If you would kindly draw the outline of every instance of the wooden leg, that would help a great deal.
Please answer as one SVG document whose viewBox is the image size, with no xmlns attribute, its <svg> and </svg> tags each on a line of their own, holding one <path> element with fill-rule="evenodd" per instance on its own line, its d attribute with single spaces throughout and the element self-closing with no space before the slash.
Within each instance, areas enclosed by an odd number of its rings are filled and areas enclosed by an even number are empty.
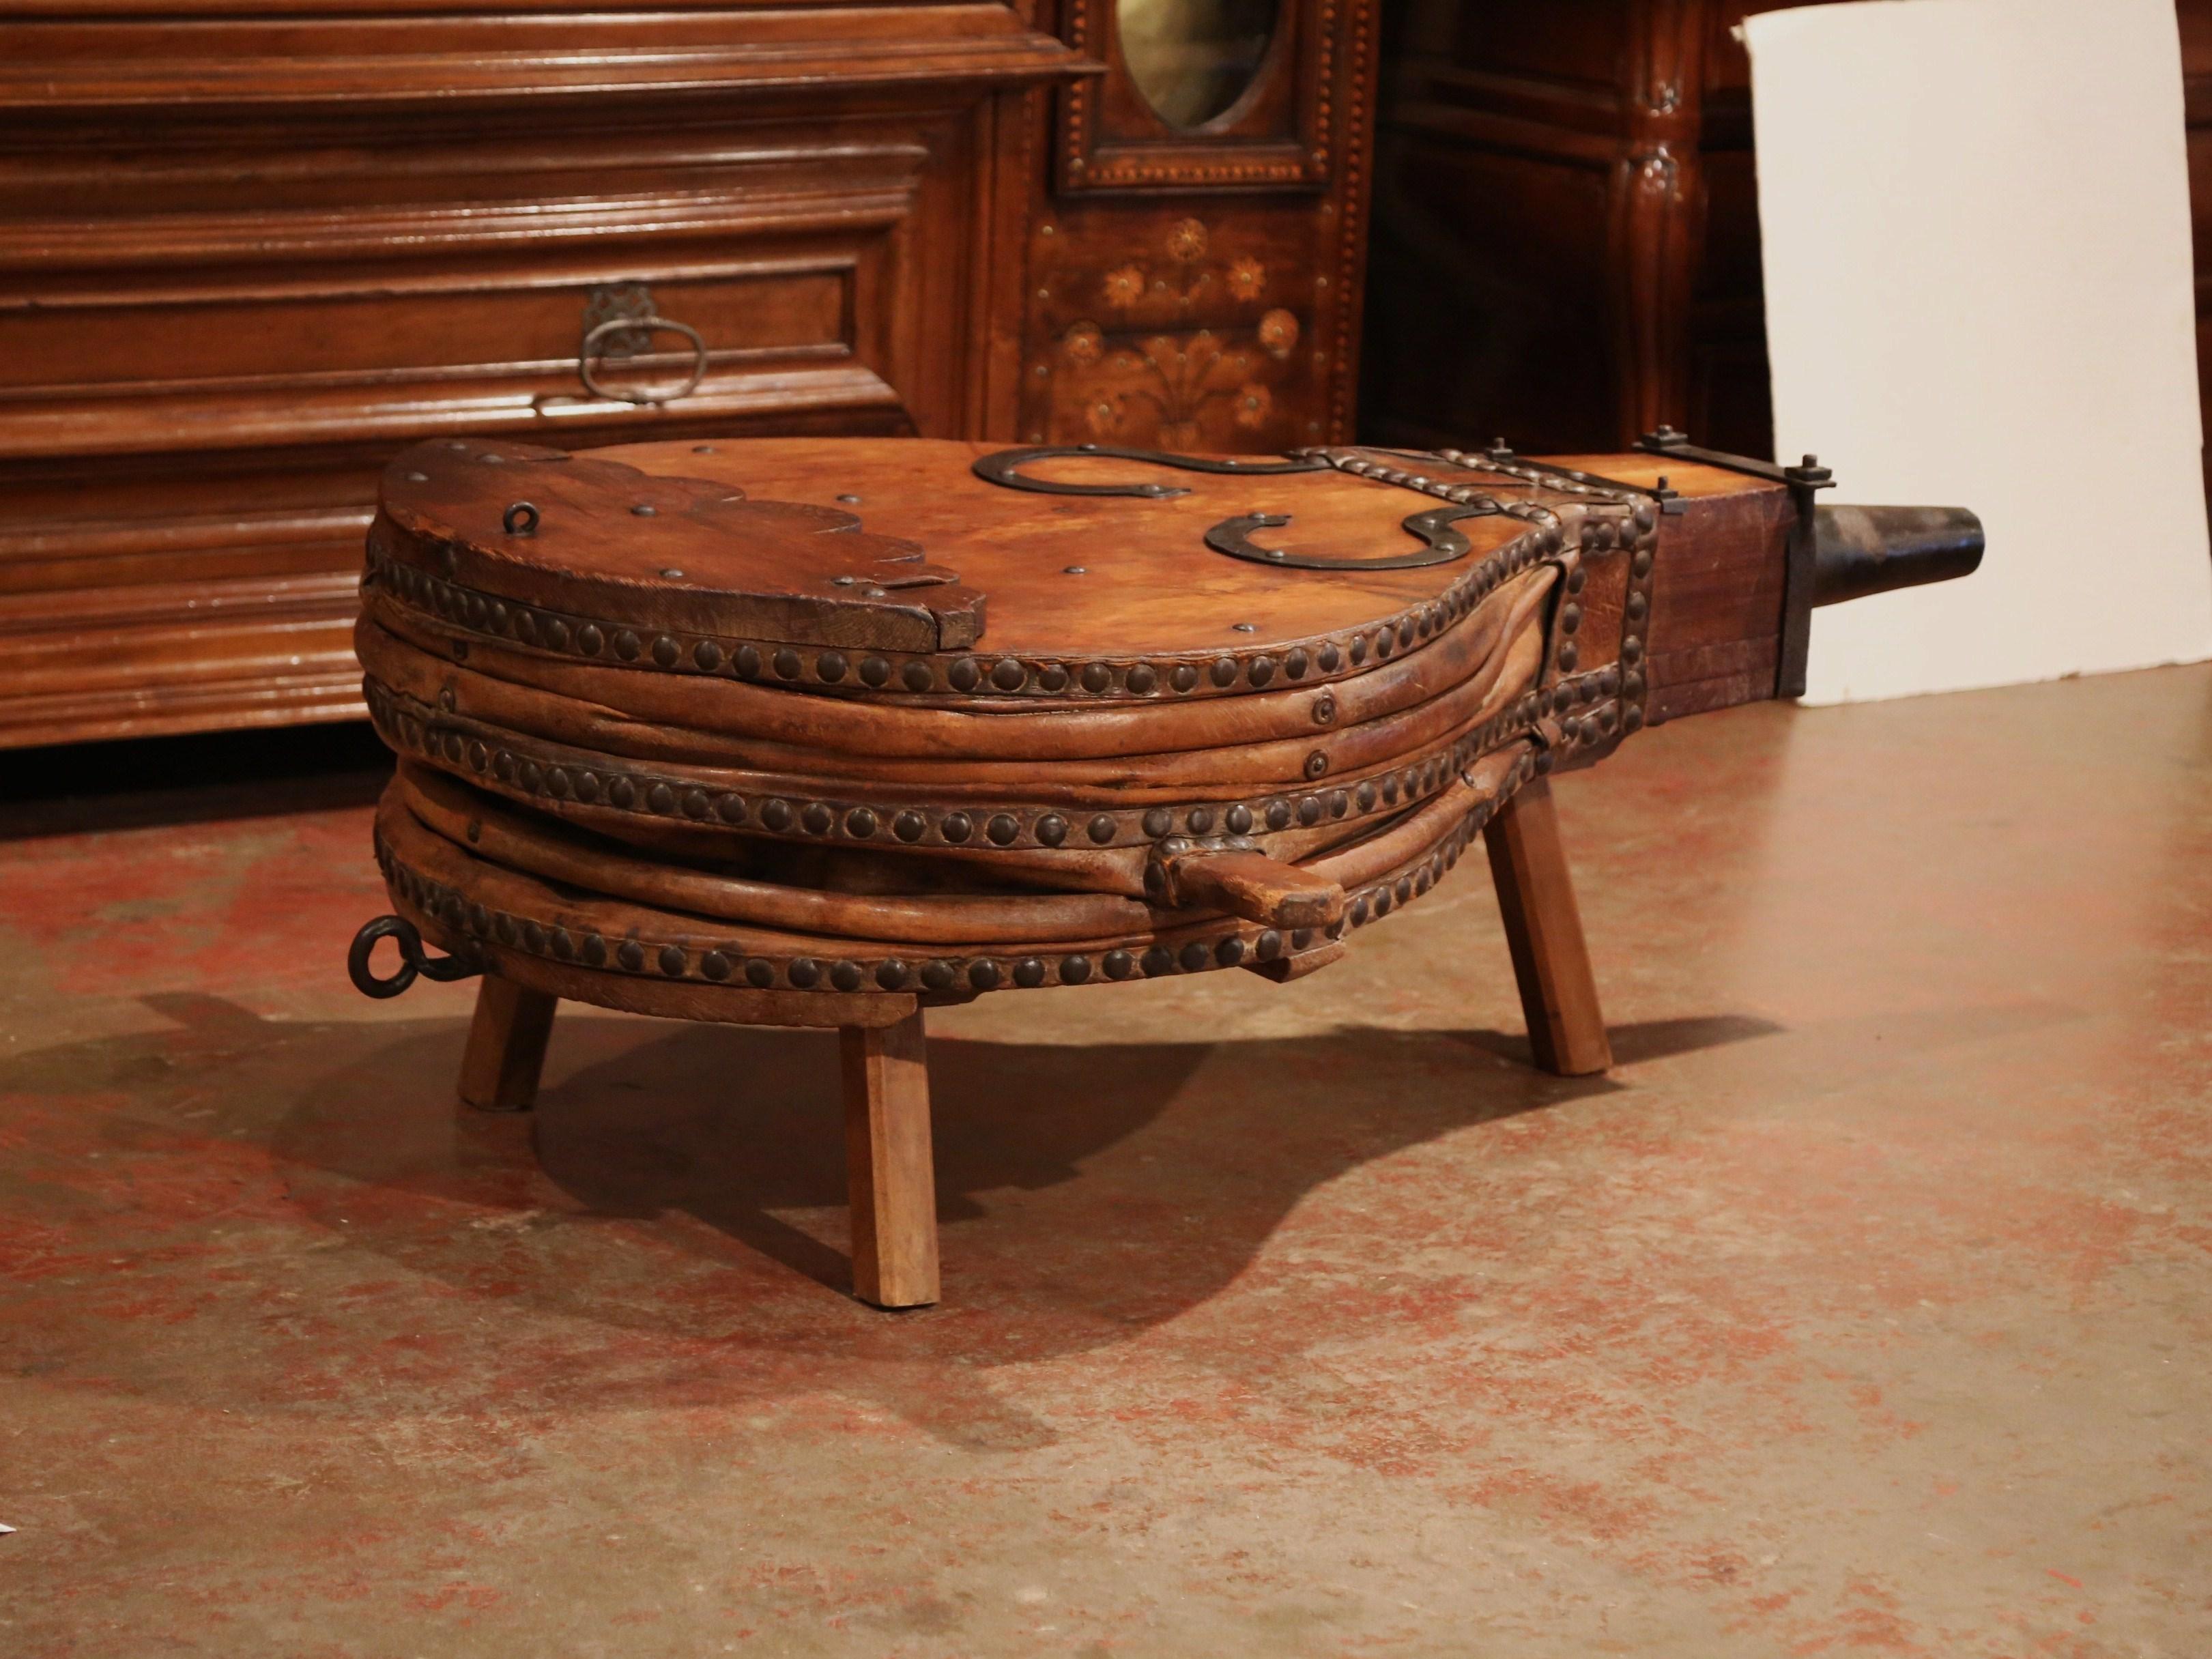
<svg viewBox="0 0 2212 1659">
<path fill-rule="evenodd" d="M 464 1103 L 483 1110 L 520 1111 L 532 1108 L 558 999 L 488 973 L 482 980 L 461 1069 L 458 1094 Z"/>
<path fill-rule="evenodd" d="M 1589 1075 L 1608 1070 L 1612 1057 L 1548 783 L 1540 777 L 1525 785 L 1490 822 L 1485 832 L 1489 856 L 1536 1064 L 1563 1077 Z"/>
<path fill-rule="evenodd" d="M 939 1296 L 935 1191 L 923 1020 L 920 1011 L 896 1024 L 880 1029 L 841 1029 L 855 1294 L 861 1299 L 886 1309 L 933 1304 Z"/>
</svg>

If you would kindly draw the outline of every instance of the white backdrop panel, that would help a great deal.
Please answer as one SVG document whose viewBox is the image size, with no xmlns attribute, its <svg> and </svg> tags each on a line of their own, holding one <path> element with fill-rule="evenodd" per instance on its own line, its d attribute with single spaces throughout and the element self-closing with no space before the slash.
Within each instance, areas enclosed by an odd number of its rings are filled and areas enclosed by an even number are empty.
<svg viewBox="0 0 2212 1659">
<path fill-rule="evenodd" d="M 1984 519 L 1990 550 L 1975 577 L 1815 612 L 1808 701 L 1834 702 L 2027 681 L 2212 657 L 2212 573 L 2203 489 L 2182 79 L 2173 0 L 1873 0 L 1762 15 L 1748 21 L 1778 455 L 1817 452 L 1840 479 L 1828 500 L 1970 506 Z"/>
</svg>

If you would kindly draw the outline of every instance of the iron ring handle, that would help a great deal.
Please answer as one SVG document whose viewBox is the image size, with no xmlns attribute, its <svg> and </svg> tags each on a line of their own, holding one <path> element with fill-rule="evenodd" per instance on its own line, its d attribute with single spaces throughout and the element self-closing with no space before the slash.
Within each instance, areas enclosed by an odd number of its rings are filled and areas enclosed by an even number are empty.
<svg viewBox="0 0 2212 1659">
<path fill-rule="evenodd" d="M 419 975 L 440 981 L 453 981 L 482 973 L 481 964 L 458 953 L 434 959 L 426 956 L 419 932 L 412 923 L 398 915 L 386 915 L 368 921 L 357 932 L 348 951 L 348 973 L 355 987 L 365 995 L 380 1000 L 397 997 L 410 988 Z M 400 968 L 389 977 L 378 977 L 370 964 L 374 945 L 388 937 L 396 943 L 403 959 Z"/>
<path fill-rule="evenodd" d="M 589 329 L 583 337 L 578 362 L 578 374 L 584 386 L 596 398 L 639 405 L 659 405 L 689 396 L 702 383 L 709 366 L 709 351 L 700 332 L 690 325 L 657 315 L 641 318 L 613 317 Z M 635 395 L 608 391 L 598 380 L 592 365 L 600 342 L 606 337 L 620 331 L 676 331 L 689 339 L 695 356 L 690 376 L 681 386 L 672 391 Z"/>
</svg>

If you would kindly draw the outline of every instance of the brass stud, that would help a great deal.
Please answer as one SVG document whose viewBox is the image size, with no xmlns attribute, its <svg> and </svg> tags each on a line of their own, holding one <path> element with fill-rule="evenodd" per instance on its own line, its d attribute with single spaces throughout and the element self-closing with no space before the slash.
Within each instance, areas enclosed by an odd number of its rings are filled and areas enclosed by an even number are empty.
<svg viewBox="0 0 2212 1659">
<path fill-rule="evenodd" d="M 1112 841 L 1116 831 L 1115 821 L 1110 814 L 1102 813 L 1092 817 L 1086 827 L 1086 834 L 1094 843 L 1102 845 Z"/>
<path fill-rule="evenodd" d="M 1254 822 L 1253 815 L 1248 807 L 1240 803 L 1229 808 L 1224 817 L 1224 825 L 1231 833 L 1242 835 L 1249 832 Z"/>
<path fill-rule="evenodd" d="M 1039 688 L 1048 693 L 1058 693 L 1066 687 L 1070 680 L 1068 672 L 1063 665 L 1054 664 L 1041 668 L 1036 677 Z"/>
<path fill-rule="evenodd" d="M 1310 667 L 1310 658 L 1304 648 L 1296 648 L 1286 654 L 1283 665 L 1284 672 L 1288 678 L 1294 680 L 1303 678 Z"/>
<path fill-rule="evenodd" d="M 889 663 L 882 657 L 870 656 L 864 659 L 860 665 L 859 672 L 863 683 L 872 687 L 881 687 L 888 682 L 890 671 Z"/>
<path fill-rule="evenodd" d="M 786 832 L 791 828 L 795 819 L 794 810 L 787 801 L 779 798 L 772 798 L 763 803 L 760 811 L 761 822 L 771 831 Z"/>
<path fill-rule="evenodd" d="M 988 837 L 995 844 L 1004 846 L 1010 844 L 1019 834 L 1018 821 L 1010 814 L 1001 813 L 992 816 L 985 826 Z"/>
<path fill-rule="evenodd" d="M 1199 676 L 1195 667 L 1188 664 L 1180 664 L 1173 669 L 1170 675 L 1170 683 L 1176 692 L 1187 693 L 1195 687 Z"/>
<path fill-rule="evenodd" d="M 1269 802 L 1265 810 L 1266 821 L 1271 830 L 1279 831 L 1288 829 L 1292 815 L 1292 809 L 1288 802 L 1280 799 Z"/>
<path fill-rule="evenodd" d="M 1109 978 L 1117 981 L 1127 980 L 1135 970 L 1138 965 L 1132 953 L 1126 950 L 1116 949 L 1107 953 L 1103 963 L 1105 971 Z"/>
<path fill-rule="evenodd" d="M 582 945 L 581 957 L 588 966 L 602 967 L 607 959 L 608 951 L 604 937 L 595 933 L 586 934 Z"/>
<path fill-rule="evenodd" d="M 768 988 L 773 985 L 775 975 L 775 965 L 770 960 L 758 957 L 748 958 L 744 970 L 748 983 L 757 988 Z"/>
<path fill-rule="evenodd" d="M 610 780 L 607 788 L 608 799 L 614 806 L 627 810 L 634 804 L 636 792 L 634 781 L 625 775 L 617 775 Z"/>
<path fill-rule="evenodd" d="M 848 669 L 848 661 L 842 653 L 834 651 L 823 653 L 817 659 L 816 671 L 819 678 L 826 683 L 836 683 L 842 679 Z"/>
<path fill-rule="evenodd" d="M 1250 684 L 1255 687 L 1262 687 L 1270 683 L 1273 678 L 1276 665 L 1272 658 L 1262 655 L 1252 659 L 1247 671 Z"/>
<path fill-rule="evenodd" d="M 909 971 L 907 964 L 901 959 L 889 957 L 878 964 L 874 976 L 878 986 L 884 990 L 897 990 L 905 984 Z"/>
<path fill-rule="evenodd" d="M 1254 954 L 1256 959 L 1262 962 L 1272 961 L 1280 955 L 1283 944 L 1281 934 L 1271 929 L 1261 933 L 1254 942 Z"/>
<path fill-rule="evenodd" d="M 792 985 L 801 989 L 811 989 L 819 982 L 822 972 L 819 963 L 810 957 L 802 957 L 794 959 L 787 966 L 787 977 Z"/>
<path fill-rule="evenodd" d="M 915 660 L 908 663 L 902 672 L 901 678 L 907 689 L 915 692 L 925 692 L 931 689 L 933 680 L 930 666 L 925 662 Z"/>
<path fill-rule="evenodd" d="M 1140 663 L 1132 666 L 1127 672 L 1126 682 L 1128 691 L 1139 695 L 1149 695 L 1157 688 L 1158 672 L 1151 665 Z"/>
<path fill-rule="evenodd" d="M 695 664 L 701 671 L 711 672 L 720 667 L 725 654 L 720 644 L 711 640 L 702 640 L 696 644 L 692 654 Z"/>
<path fill-rule="evenodd" d="M 1012 657 L 1000 659 L 990 672 L 993 684 L 1002 690 L 1010 691 L 1020 689 L 1027 680 L 1028 672 L 1023 664 Z"/>
<path fill-rule="evenodd" d="M 719 982 L 729 978 L 733 970 L 733 963 L 729 957 L 720 950 L 711 950 L 702 955 L 700 963 L 701 973 L 708 979 Z"/>
<path fill-rule="evenodd" d="M 776 652 L 772 660 L 772 665 L 779 677 L 787 680 L 798 679 L 804 670 L 798 653 L 787 647 Z"/>
<path fill-rule="evenodd" d="M 1203 835 L 1211 831 L 1214 820 L 1213 811 L 1209 808 L 1202 806 L 1190 810 L 1187 817 L 1186 823 L 1192 834 Z"/>
<path fill-rule="evenodd" d="M 1317 660 L 1322 670 L 1326 672 L 1334 672 L 1339 666 L 1341 659 L 1338 647 L 1334 642 L 1325 643 L 1319 653 Z"/>
<path fill-rule="evenodd" d="M 708 816 L 712 803 L 705 791 L 695 787 L 686 792 L 682 799 L 683 809 L 686 816 L 696 820 L 703 820 Z"/>
<path fill-rule="evenodd" d="M 894 819 L 892 825 L 893 831 L 899 840 L 910 843 L 918 841 L 926 831 L 926 821 L 921 813 L 910 810 L 901 811 Z"/>
<path fill-rule="evenodd" d="M 849 993 L 860 989 L 863 981 L 863 969 L 858 963 L 848 960 L 841 960 L 833 964 L 830 973 L 832 987 L 838 991 Z"/>
<path fill-rule="evenodd" d="M 1222 657 L 1215 660 L 1211 668 L 1211 678 L 1217 686 L 1226 687 L 1235 681 L 1237 672 L 1237 665 L 1234 658 Z"/>
<path fill-rule="evenodd" d="M 956 976 L 956 969 L 953 963 L 942 959 L 933 959 L 923 965 L 921 970 L 921 979 L 925 988 L 933 991 L 943 991 L 951 985 Z"/>
<path fill-rule="evenodd" d="M 1033 988 L 1042 985 L 1046 976 L 1046 966 L 1041 959 L 1032 957 L 1024 958 L 1014 964 L 1012 976 L 1017 985 L 1027 988 Z"/>
<path fill-rule="evenodd" d="M 642 642 L 634 631 L 625 629 L 617 632 L 613 638 L 613 647 L 617 655 L 625 660 L 635 660 L 642 652 Z"/>
<path fill-rule="evenodd" d="M 1062 844 L 1067 834 L 1068 826 L 1065 819 L 1058 815 L 1049 814 L 1037 820 L 1033 831 L 1040 842 L 1049 848 L 1056 848 Z"/>
<path fill-rule="evenodd" d="M 747 645 L 740 647 L 733 659 L 739 676 L 747 678 L 757 678 L 763 666 L 761 654 L 756 647 Z"/>
<path fill-rule="evenodd" d="M 826 803 L 812 802 L 808 804 L 800 811 L 799 818 L 802 829 L 811 834 L 817 836 L 828 834 L 831 828 L 836 816 Z"/>
<path fill-rule="evenodd" d="M 645 961 L 644 950 L 636 939 L 625 939 L 617 951 L 616 957 L 618 964 L 626 970 L 635 972 L 641 969 Z"/>
<path fill-rule="evenodd" d="M 1078 985 L 1086 982 L 1091 975 L 1092 966 L 1087 956 L 1078 954 L 1062 958 L 1059 967 L 1059 977 L 1063 984 Z"/>
<path fill-rule="evenodd" d="M 955 844 L 964 843 L 969 839 L 973 830 L 972 820 L 965 813 L 955 812 L 947 815 L 940 823 L 940 832 L 946 842 Z"/>
<path fill-rule="evenodd" d="M 666 782 L 654 782 L 647 791 L 647 802 L 648 808 L 653 812 L 665 815 L 673 811 L 678 802 L 674 790 Z"/>
<path fill-rule="evenodd" d="M 878 827 L 878 820 L 872 811 L 864 806 L 853 808 L 847 815 L 844 823 L 845 833 L 857 839 L 868 839 L 875 834 Z"/>
<path fill-rule="evenodd" d="M 679 648 L 675 640 L 665 635 L 656 637 L 652 647 L 652 654 L 656 663 L 663 668 L 673 668 L 679 658 Z"/>
<path fill-rule="evenodd" d="M 981 675 L 981 668 L 972 658 L 963 658 L 955 661 L 947 672 L 948 681 L 956 690 L 966 692 L 973 690 L 980 681 Z"/>
<path fill-rule="evenodd" d="M 1000 983 L 1001 972 L 997 963 L 988 958 L 981 958 L 970 963 L 968 971 L 968 977 L 971 986 L 981 991 L 988 991 L 994 988 Z"/>
<path fill-rule="evenodd" d="M 1085 666 L 1081 673 L 1081 683 L 1085 690 L 1093 693 L 1102 693 L 1109 688 L 1112 679 L 1111 672 L 1106 664 L 1094 662 Z"/>
<path fill-rule="evenodd" d="M 742 797 L 734 793 L 724 793 L 716 799 L 715 805 L 716 814 L 723 822 L 734 824 L 744 822 L 747 815 L 747 807 Z"/>
</svg>

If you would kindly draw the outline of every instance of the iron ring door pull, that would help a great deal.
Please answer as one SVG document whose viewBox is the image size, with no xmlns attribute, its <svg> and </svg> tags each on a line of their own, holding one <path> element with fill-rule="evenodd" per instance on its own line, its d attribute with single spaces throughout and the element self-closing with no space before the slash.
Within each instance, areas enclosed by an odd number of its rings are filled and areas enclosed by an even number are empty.
<svg viewBox="0 0 2212 1659">
<path fill-rule="evenodd" d="M 643 316 L 611 316 L 588 329 L 583 337 L 577 365 L 579 376 L 585 388 L 598 398 L 644 406 L 658 406 L 689 396 L 702 384 L 709 368 L 709 351 L 700 331 L 690 325 L 654 313 Z M 617 333 L 635 335 L 665 331 L 682 335 L 690 342 L 694 359 L 688 378 L 677 388 L 633 392 L 611 391 L 598 380 L 593 360 L 600 355 L 602 344 Z"/>
</svg>

